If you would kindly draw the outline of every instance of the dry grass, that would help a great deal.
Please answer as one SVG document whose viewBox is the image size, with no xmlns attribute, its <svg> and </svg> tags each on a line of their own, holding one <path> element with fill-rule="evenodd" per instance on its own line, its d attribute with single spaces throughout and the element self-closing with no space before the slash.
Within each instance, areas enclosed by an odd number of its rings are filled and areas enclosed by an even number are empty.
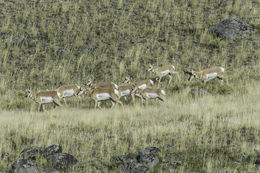
<svg viewBox="0 0 260 173">
<path fill-rule="evenodd" d="M 10 152 L 13 161 L 23 148 L 30 146 L 30 138 L 34 137 L 35 141 L 31 146 L 47 146 L 56 143 L 60 143 L 63 147 L 65 152 L 69 152 L 78 158 L 81 166 L 83 166 L 85 171 L 99 171 L 94 167 L 97 167 L 103 171 L 108 171 L 105 165 L 110 165 L 110 157 L 130 153 L 134 153 L 137 149 L 141 149 L 148 146 L 156 146 L 162 150 L 160 156 L 161 164 L 154 169 L 154 172 L 164 172 L 163 163 L 167 157 L 171 154 L 174 161 L 178 159 L 184 163 L 184 165 L 170 171 L 175 172 L 185 172 L 190 171 L 213 172 L 222 169 L 232 172 L 253 172 L 258 169 L 252 164 L 256 158 L 256 150 L 259 151 L 260 147 L 259 141 L 260 129 L 260 123 L 259 119 L 260 107 L 259 99 L 260 93 L 257 89 L 258 83 L 246 86 L 248 93 L 244 94 L 235 93 L 228 96 L 206 96 L 195 100 L 190 98 L 184 90 L 182 93 L 170 96 L 165 104 L 152 101 L 144 108 L 139 105 L 120 107 L 112 110 L 108 109 L 95 110 L 70 108 L 60 108 L 42 113 L 22 111 L 1 111 L 0 116 L 0 151 Z M 6 165 L 1 161 L 0 170 Z"/>
</svg>

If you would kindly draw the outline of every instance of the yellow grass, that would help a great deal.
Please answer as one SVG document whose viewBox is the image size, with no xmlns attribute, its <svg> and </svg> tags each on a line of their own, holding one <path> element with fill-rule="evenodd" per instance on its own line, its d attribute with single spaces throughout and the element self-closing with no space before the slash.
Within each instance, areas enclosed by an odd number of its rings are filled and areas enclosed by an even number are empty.
<svg viewBox="0 0 260 173">
<path fill-rule="evenodd" d="M 79 161 L 79 165 L 83 166 L 86 171 L 97 171 L 90 163 L 102 168 L 103 171 L 108 171 L 106 167 L 102 167 L 103 163 L 110 165 L 110 157 L 131 153 L 135 153 L 137 149 L 142 149 L 148 146 L 155 146 L 161 149 L 160 158 L 160 165 L 153 169 L 154 172 L 164 172 L 163 165 L 166 155 L 170 153 L 184 155 L 181 159 L 184 165 L 172 170 L 172 172 L 184 172 L 191 171 L 214 172 L 221 169 L 233 172 L 252 172 L 256 170 L 252 160 L 246 162 L 242 159 L 242 155 L 255 157 L 255 151 L 260 149 L 259 139 L 260 131 L 260 104 L 259 99 L 260 93 L 257 89 L 258 83 L 246 86 L 248 93 L 241 95 L 238 92 L 228 96 L 207 96 L 195 99 L 191 99 L 186 91 L 179 94 L 169 95 L 166 103 L 160 103 L 156 101 L 151 101 L 145 108 L 139 105 L 119 107 L 112 109 L 104 108 L 100 110 L 69 108 L 67 107 L 54 109 L 41 113 L 33 111 L 0 111 L 0 151 L 10 152 L 12 162 L 25 147 L 31 146 L 29 140 L 33 137 L 36 139 L 32 146 L 40 146 L 45 147 L 55 143 L 59 143 L 63 146 L 63 150 L 75 156 Z M 0 162 L 0 170 L 4 168 L 6 163 L 3 161 Z M 116 172 L 116 167 L 112 169 Z"/>
</svg>

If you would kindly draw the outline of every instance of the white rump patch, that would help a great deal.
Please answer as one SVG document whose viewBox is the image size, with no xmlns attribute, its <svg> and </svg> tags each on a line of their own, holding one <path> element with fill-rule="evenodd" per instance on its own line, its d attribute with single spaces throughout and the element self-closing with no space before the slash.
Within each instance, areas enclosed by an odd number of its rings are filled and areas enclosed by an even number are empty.
<svg viewBox="0 0 260 173">
<path fill-rule="evenodd" d="M 224 72 L 226 70 L 222 67 L 220 67 L 221 71 Z"/>
<path fill-rule="evenodd" d="M 99 93 L 101 94 L 96 94 L 96 96 L 98 100 L 98 101 L 103 100 L 105 100 L 110 99 L 110 95 L 107 93 Z"/>
<path fill-rule="evenodd" d="M 163 90 L 161 90 L 161 93 L 164 95 L 166 95 L 166 92 Z"/>
<path fill-rule="evenodd" d="M 153 86 L 154 84 L 154 83 L 151 79 L 150 82 Z"/>
<path fill-rule="evenodd" d="M 175 66 L 172 65 L 172 67 L 175 71 Z"/>
<path fill-rule="evenodd" d="M 170 72 L 170 70 L 164 70 L 166 71 L 162 71 L 161 74 L 163 76 L 165 76 L 169 74 Z"/>
<path fill-rule="evenodd" d="M 143 90 L 147 88 L 147 85 L 145 84 L 143 84 L 139 86 L 137 87 Z"/>
<path fill-rule="evenodd" d="M 81 87 L 77 85 L 77 87 L 80 91 Z"/>
<path fill-rule="evenodd" d="M 40 97 L 41 103 L 52 103 L 53 102 L 53 98 L 51 97 Z"/>
<path fill-rule="evenodd" d="M 206 80 L 208 80 L 213 79 L 217 77 L 217 73 L 211 73 L 206 75 Z"/>
<path fill-rule="evenodd" d="M 74 90 L 72 89 L 68 90 L 64 90 L 62 97 L 64 98 L 65 97 L 70 97 L 74 96 Z"/>
<path fill-rule="evenodd" d="M 155 93 L 146 93 L 146 97 L 152 99 L 153 98 L 157 98 L 159 96 Z"/>
<path fill-rule="evenodd" d="M 125 90 L 121 92 L 121 96 L 125 96 L 130 95 L 130 90 L 128 89 L 126 90 Z"/>
</svg>

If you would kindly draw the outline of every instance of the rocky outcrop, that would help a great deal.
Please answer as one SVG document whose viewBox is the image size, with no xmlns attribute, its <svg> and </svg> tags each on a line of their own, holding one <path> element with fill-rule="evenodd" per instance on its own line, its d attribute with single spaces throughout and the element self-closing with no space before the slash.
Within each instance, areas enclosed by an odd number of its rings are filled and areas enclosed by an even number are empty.
<svg viewBox="0 0 260 173">
<path fill-rule="evenodd" d="M 239 19 L 231 18 L 221 21 L 219 24 L 213 25 L 215 26 L 210 27 L 210 30 L 215 33 L 220 37 L 229 39 L 234 40 L 238 39 L 238 38 L 246 36 L 246 35 L 252 31 L 252 27 L 250 25 L 243 21 Z"/>
<path fill-rule="evenodd" d="M 111 160 L 112 164 L 116 166 L 119 170 L 120 172 L 129 173 L 142 173 L 146 172 L 150 169 L 157 165 L 159 162 L 158 154 L 160 151 L 161 150 L 155 147 L 148 147 L 143 150 L 139 151 L 136 156 L 131 156 L 130 154 L 111 158 Z"/>
<path fill-rule="evenodd" d="M 32 160 L 36 160 L 36 158 L 43 150 L 43 148 L 39 147 L 27 147 L 29 148 L 25 148 L 20 154 L 19 158 Z"/>
<path fill-rule="evenodd" d="M 30 173 L 39 172 L 39 171 L 36 165 L 37 159 L 38 157 L 42 157 L 46 159 L 52 167 L 53 168 L 43 172 L 46 173 L 59 173 L 59 169 L 63 171 L 67 169 L 72 168 L 76 163 L 77 165 L 78 161 L 75 157 L 70 154 L 66 153 L 62 153 L 62 149 L 61 145 L 57 144 L 55 144 L 46 148 L 36 147 L 30 147 L 26 148 L 20 153 L 19 158 L 15 161 L 13 163 L 10 168 L 10 172 L 17 173 Z M 6 154 L 2 153 L 0 158 L 4 159 Z"/>
<path fill-rule="evenodd" d="M 78 160 L 73 156 L 69 154 L 65 153 L 56 153 L 51 155 L 50 154 L 47 158 L 47 161 L 52 164 L 53 168 L 55 168 L 61 170 L 65 170 L 69 168 L 71 168 L 76 164 L 78 163 Z"/>
<path fill-rule="evenodd" d="M 38 169 L 36 165 L 32 162 L 25 159 L 20 158 L 16 160 L 11 166 L 11 172 L 14 173 L 37 173 L 38 171 Z"/>
</svg>

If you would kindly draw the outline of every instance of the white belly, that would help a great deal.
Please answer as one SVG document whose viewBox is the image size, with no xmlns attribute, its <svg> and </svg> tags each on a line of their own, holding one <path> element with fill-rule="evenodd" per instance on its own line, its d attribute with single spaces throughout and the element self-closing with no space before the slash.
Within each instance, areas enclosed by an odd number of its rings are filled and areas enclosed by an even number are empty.
<svg viewBox="0 0 260 173">
<path fill-rule="evenodd" d="M 143 90 L 147 88 L 147 85 L 145 84 L 143 84 L 139 86 L 137 87 Z"/>
<path fill-rule="evenodd" d="M 217 77 L 217 73 L 211 73 L 206 75 L 206 80 L 208 80 L 213 79 Z"/>
<path fill-rule="evenodd" d="M 74 96 L 74 90 L 72 89 L 68 89 L 70 90 L 64 90 L 62 95 L 60 92 L 57 92 L 58 96 L 61 98 L 67 97 L 71 97 Z"/>
<path fill-rule="evenodd" d="M 130 90 L 128 89 L 129 90 L 125 90 L 121 92 L 121 96 L 125 96 L 130 95 Z"/>
<path fill-rule="evenodd" d="M 51 97 L 40 97 L 41 104 L 42 103 L 52 103 L 53 102 L 53 98 Z"/>
<path fill-rule="evenodd" d="M 171 72 L 168 70 L 163 71 L 161 72 L 161 76 L 165 76 L 169 74 Z"/>
<path fill-rule="evenodd" d="M 107 93 L 99 93 L 101 94 L 96 94 L 97 99 L 98 101 L 103 100 L 105 100 L 110 99 L 110 95 Z"/>
<path fill-rule="evenodd" d="M 150 99 L 155 98 L 157 98 L 159 96 L 155 93 L 146 93 L 146 97 Z"/>
<path fill-rule="evenodd" d="M 137 93 L 135 95 L 139 97 L 142 97 L 141 94 Z"/>
</svg>

